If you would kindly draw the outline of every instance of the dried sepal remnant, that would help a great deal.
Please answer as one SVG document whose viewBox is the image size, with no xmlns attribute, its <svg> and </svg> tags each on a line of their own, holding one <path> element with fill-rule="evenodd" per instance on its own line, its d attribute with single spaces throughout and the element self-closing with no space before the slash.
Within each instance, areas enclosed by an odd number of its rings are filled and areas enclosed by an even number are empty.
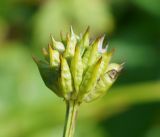
<svg viewBox="0 0 160 137">
<path fill-rule="evenodd" d="M 80 103 L 83 102 L 90 102 L 104 95 L 111 86 L 115 81 L 117 79 L 118 75 L 122 68 L 122 64 L 110 63 L 111 58 L 115 50 L 107 51 L 107 46 L 103 48 L 103 41 L 105 36 L 104 35 L 95 39 L 91 44 L 89 36 L 89 26 L 82 36 L 79 36 L 75 34 L 71 26 L 69 34 L 68 32 L 65 38 L 61 32 L 61 41 L 56 41 L 51 35 L 51 40 L 47 48 L 42 49 L 43 56 L 44 54 L 45 62 L 35 58 L 34 59 L 39 69 L 42 78 L 46 86 L 54 92 L 60 97 L 64 98 L 66 100 L 74 100 Z"/>
</svg>

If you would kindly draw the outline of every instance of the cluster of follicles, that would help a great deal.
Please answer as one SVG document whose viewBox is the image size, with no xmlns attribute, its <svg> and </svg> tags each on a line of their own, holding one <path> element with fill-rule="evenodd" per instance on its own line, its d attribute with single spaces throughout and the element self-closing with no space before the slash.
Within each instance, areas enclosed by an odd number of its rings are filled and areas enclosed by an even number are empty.
<svg viewBox="0 0 160 137">
<path fill-rule="evenodd" d="M 79 36 L 74 33 L 71 26 L 70 32 L 65 37 L 61 35 L 61 41 L 56 41 L 51 35 L 51 41 L 49 42 L 48 47 L 43 49 L 44 61 L 40 60 L 34 57 L 34 59 L 37 65 L 42 78 L 46 86 L 50 89 L 56 94 L 60 97 L 64 98 L 66 100 L 75 100 L 79 102 L 90 102 L 106 94 L 108 90 L 115 81 L 118 75 L 122 68 L 122 64 L 112 63 L 110 61 L 113 54 L 114 50 L 108 51 L 107 48 L 109 46 L 103 46 L 104 36 L 99 37 L 92 41 L 90 41 L 89 34 L 89 26 L 84 34 Z"/>
</svg>

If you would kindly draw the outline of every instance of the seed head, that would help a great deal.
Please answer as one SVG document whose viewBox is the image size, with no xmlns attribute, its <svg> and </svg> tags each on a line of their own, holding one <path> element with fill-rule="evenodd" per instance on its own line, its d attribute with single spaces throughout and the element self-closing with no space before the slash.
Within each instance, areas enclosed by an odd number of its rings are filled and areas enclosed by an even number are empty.
<svg viewBox="0 0 160 137">
<path fill-rule="evenodd" d="M 111 58 L 115 50 L 107 51 L 108 44 L 104 49 L 103 46 L 103 41 L 105 36 L 98 37 L 98 38 L 90 44 L 89 33 L 89 26 L 85 33 L 81 36 L 77 36 L 73 31 L 72 26 L 65 39 L 61 32 L 61 36 L 62 42 L 56 41 L 51 35 L 51 41 L 48 45 L 48 48 L 42 48 L 42 52 L 46 61 L 42 61 L 34 57 L 33 58 L 38 67 L 41 76 L 46 86 L 50 89 L 56 94 L 60 97 L 64 98 L 66 100 L 75 100 L 80 103 L 83 102 L 90 102 L 104 95 L 112 85 L 114 83 L 123 67 L 122 64 L 110 63 Z"/>
</svg>

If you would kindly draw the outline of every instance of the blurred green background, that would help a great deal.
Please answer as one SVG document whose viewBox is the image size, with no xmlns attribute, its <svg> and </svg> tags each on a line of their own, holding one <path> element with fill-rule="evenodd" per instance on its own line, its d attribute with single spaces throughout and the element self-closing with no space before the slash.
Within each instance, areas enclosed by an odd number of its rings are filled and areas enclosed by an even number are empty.
<svg viewBox="0 0 160 137">
<path fill-rule="evenodd" d="M 0 137 L 61 137 L 62 135 L 65 112 L 65 106 L 63 100 L 58 98 L 44 86 L 36 66 L 32 60 L 31 55 L 34 54 L 40 56 L 41 47 L 47 46 L 50 33 L 54 35 L 56 39 L 59 39 L 59 32 L 63 30 L 64 32 L 68 31 L 70 25 L 72 25 L 76 33 L 84 32 L 88 24 L 91 28 L 91 32 L 92 38 L 98 35 L 105 33 L 111 49 L 115 47 L 116 51 L 113 60 L 120 63 L 126 61 L 125 67 L 121 75 L 106 97 L 89 104 L 83 104 L 80 111 L 79 118 L 77 122 L 76 133 L 75 137 L 160 137 L 160 0 L 1 0 L 0 3 Z"/>
</svg>

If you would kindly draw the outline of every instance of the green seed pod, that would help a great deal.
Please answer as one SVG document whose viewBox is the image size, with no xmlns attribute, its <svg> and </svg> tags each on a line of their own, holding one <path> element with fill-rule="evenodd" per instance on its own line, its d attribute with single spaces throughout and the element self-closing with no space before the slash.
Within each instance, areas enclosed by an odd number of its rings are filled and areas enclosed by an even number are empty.
<svg viewBox="0 0 160 137">
<path fill-rule="evenodd" d="M 84 71 L 90 66 L 92 66 L 95 62 L 96 64 L 96 62 L 101 56 L 102 55 L 98 52 L 98 48 L 102 42 L 104 38 L 105 37 L 99 37 L 101 38 L 97 38 L 93 43 L 92 46 L 90 46 L 87 48 L 85 52 L 82 61 L 83 59 L 83 65 Z"/>
<path fill-rule="evenodd" d="M 107 69 L 108 65 L 115 50 L 114 49 L 110 52 L 106 52 L 102 54 L 102 58 L 101 69 L 101 75 L 105 73 Z"/>
<path fill-rule="evenodd" d="M 99 79 L 98 78 L 97 83 L 95 87 L 92 91 L 85 95 L 84 100 L 86 102 L 90 102 L 95 100 L 96 99 L 101 97 L 105 95 L 108 90 L 112 85 L 115 81 L 117 79 L 118 75 L 122 68 L 122 65 L 117 64 L 113 63 L 108 66 L 107 70 L 104 75 L 101 75 Z"/>
<path fill-rule="evenodd" d="M 74 34 L 73 30 L 71 26 L 70 31 L 70 35 L 68 32 L 66 42 L 66 48 L 64 52 L 64 57 L 66 58 L 70 58 L 74 56 L 75 49 L 77 41 L 79 38 L 76 34 L 75 36 L 75 32 Z"/>
<path fill-rule="evenodd" d="M 89 47 L 89 27 L 88 27 L 82 38 L 79 43 L 79 44 L 81 51 L 81 55 L 83 55 L 83 54 L 85 50 L 85 49 Z"/>
<path fill-rule="evenodd" d="M 48 47 L 49 51 L 49 62 L 51 67 L 58 67 L 60 64 L 59 52 L 55 50 L 53 50 L 51 46 L 50 47 L 50 43 Z"/>
<path fill-rule="evenodd" d="M 74 56 L 71 61 L 71 69 L 73 80 L 74 85 L 76 93 L 77 94 L 78 93 L 80 84 L 82 80 L 83 71 L 83 67 L 82 60 L 80 52 L 80 47 L 78 46 L 76 46 L 75 52 Z"/>
<path fill-rule="evenodd" d="M 72 26 L 70 26 L 70 32 L 71 40 L 76 43 L 78 39 L 79 41 L 80 37 L 74 33 Z"/>
<path fill-rule="evenodd" d="M 60 75 L 59 82 L 60 86 L 65 98 L 68 99 L 70 98 L 70 94 L 73 90 L 72 85 L 72 79 L 70 71 L 70 69 L 67 62 L 65 58 L 61 55 L 60 58 L 61 62 L 60 67 Z"/>
<path fill-rule="evenodd" d="M 89 26 L 83 36 L 83 45 L 84 49 L 88 47 L 89 45 L 89 33 L 90 29 Z"/>
<path fill-rule="evenodd" d="M 60 97 L 63 97 L 63 95 L 58 86 L 58 81 L 57 83 L 58 79 L 58 72 L 56 68 L 51 68 L 49 64 L 45 62 L 41 61 L 34 57 L 33 58 L 34 60 L 37 65 L 42 78 L 46 86 L 50 89 Z"/>
<path fill-rule="evenodd" d="M 88 65 L 91 66 L 97 61 L 100 56 L 100 53 L 98 51 L 98 47 L 100 46 L 104 39 L 104 35 L 103 37 L 100 37 L 95 40 L 95 42 L 93 42 L 92 48 L 90 53 L 88 61 Z"/>
<path fill-rule="evenodd" d="M 103 37 L 99 37 L 101 38 L 97 38 L 93 43 L 91 47 L 90 45 L 86 50 L 85 52 L 82 61 L 83 59 L 83 67 L 84 71 L 90 66 L 92 66 L 95 62 L 96 64 L 96 62 L 101 56 L 102 55 L 98 52 L 98 48 L 101 43 L 102 42 L 104 38 Z"/>
<path fill-rule="evenodd" d="M 55 40 L 51 34 L 51 36 L 52 44 L 51 44 L 53 48 L 54 49 L 60 52 L 60 53 L 64 52 L 65 48 L 62 42 L 55 41 Z"/>
<path fill-rule="evenodd" d="M 72 41 L 70 36 L 71 35 L 67 34 L 67 42 L 66 40 L 67 44 L 66 42 L 66 48 L 64 52 L 64 56 L 65 58 L 69 58 L 74 56 L 75 48 L 76 44 L 75 41 Z"/>
<path fill-rule="evenodd" d="M 89 68 L 88 69 L 85 74 L 81 85 L 80 87 L 80 91 L 78 95 L 79 100 L 78 98 L 78 100 L 81 102 L 82 99 L 85 95 L 86 94 L 94 89 L 95 86 L 98 78 L 99 78 L 100 74 L 100 67 L 102 60 L 102 58 L 100 58 L 97 62 L 96 64 Z"/>
<path fill-rule="evenodd" d="M 86 50 L 82 59 L 83 65 L 83 69 L 85 73 L 85 69 L 86 70 L 88 66 L 88 62 L 90 55 L 92 47 L 90 45 Z"/>
</svg>

